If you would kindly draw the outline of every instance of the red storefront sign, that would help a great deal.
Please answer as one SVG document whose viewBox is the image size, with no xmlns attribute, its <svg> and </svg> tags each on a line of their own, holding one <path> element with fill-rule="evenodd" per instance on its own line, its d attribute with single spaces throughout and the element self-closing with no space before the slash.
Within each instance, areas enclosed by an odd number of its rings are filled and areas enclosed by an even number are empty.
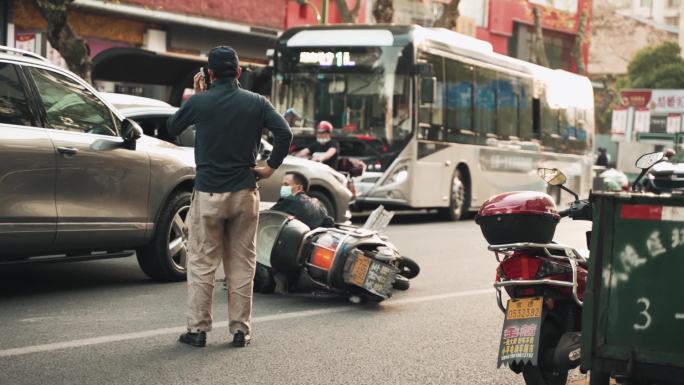
<svg viewBox="0 0 684 385">
<path fill-rule="evenodd" d="M 626 107 L 645 108 L 649 106 L 652 96 L 652 90 L 621 90 L 620 93 L 621 100 L 621 104 Z"/>
</svg>

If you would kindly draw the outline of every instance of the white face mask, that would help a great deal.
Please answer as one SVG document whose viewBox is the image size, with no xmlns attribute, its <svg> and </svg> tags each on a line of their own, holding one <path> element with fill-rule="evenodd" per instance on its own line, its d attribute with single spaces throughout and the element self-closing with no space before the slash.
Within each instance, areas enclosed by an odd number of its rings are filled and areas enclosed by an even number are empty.
<svg viewBox="0 0 684 385">
<path fill-rule="evenodd" d="M 324 144 L 330 141 L 330 138 L 317 138 L 317 142 L 321 144 Z"/>
<path fill-rule="evenodd" d="M 281 186 L 280 191 L 280 197 L 282 198 L 286 198 L 293 195 L 292 188 L 291 186 Z"/>
</svg>

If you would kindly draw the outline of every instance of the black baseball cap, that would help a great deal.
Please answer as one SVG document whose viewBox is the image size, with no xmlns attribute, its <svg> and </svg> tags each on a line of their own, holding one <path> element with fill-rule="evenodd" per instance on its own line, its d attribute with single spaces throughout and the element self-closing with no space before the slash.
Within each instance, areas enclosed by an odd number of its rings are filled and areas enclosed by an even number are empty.
<svg viewBox="0 0 684 385">
<path fill-rule="evenodd" d="M 219 78 L 224 77 L 235 77 L 237 74 L 237 69 L 239 65 L 239 59 L 236 51 L 232 48 L 228 46 L 219 46 L 211 49 L 208 55 L 208 68 L 212 70 L 215 76 Z"/>
</svg>

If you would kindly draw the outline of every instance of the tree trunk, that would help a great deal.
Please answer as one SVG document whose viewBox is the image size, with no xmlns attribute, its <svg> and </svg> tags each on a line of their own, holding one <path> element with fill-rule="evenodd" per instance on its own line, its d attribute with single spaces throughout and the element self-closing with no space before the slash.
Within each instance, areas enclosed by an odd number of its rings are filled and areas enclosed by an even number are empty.
<svg viewBox="0 0 684 385">
<path fill-rule="evenodd" d="M 535 32 L 533 36 L 532 62 L 545 67 L 549 67 L 549 63 L 548 58 L 546 54 L 543 34 L 541 22 L 541 10 L 537 7 L 535 7 L 533 12 L 534 18 L 534 24 Z"/>
<path fill-rule="evenodd" d="M 586 22 L 588 17 L 586 9 L 580 17 L 577 36 L 576 37 L 574 49 L 573 54 L 576 64 L 577 74 L 584 75 L 586 71 L 584 63 L 583 47 L 586 33 Z"/>
<path fill-rule="evenodd" d="M 393 0 L 375 0 L 372 12 L 375 19 L 377 23 L 392 23 L 394 14 Z"/>
<path fill-rule="evenodd" d="M 91 84 L 91 68 L 90 51 L 85 41 L 76 34 L 68 21 L 68 11 L 69 7 L 74 0 L 33 0 L 33 2 L 41 14 L 48 24 L 47 37 L 52 47 L 58 51 L 64 59 L 69 69 L 81 77 Z"/>
<path fill-rule="evenodd" d="M 439 19 L 434 22 L 433 27 L 445 28 L 451 30 L 455 30 L 456 28 L 458 19 L 460 15 L 458 8 L 461 0 L 452 0 L 443 6 L 443 10 L 442 14 Z"/>
<path fill-rule="evenodd" d="M 362 0 L 356 0 L 353 10 L 349 8 L 346 0 L 336 0 L 336 4 L 340 14 L 343 23 L 355 23 L 361 6 Z"/>
</svg>

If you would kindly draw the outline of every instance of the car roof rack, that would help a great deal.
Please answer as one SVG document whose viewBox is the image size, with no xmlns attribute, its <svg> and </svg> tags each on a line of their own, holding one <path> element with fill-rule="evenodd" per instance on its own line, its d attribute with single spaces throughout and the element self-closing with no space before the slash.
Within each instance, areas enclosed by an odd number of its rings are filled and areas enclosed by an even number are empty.
<svg viewBox="0 0 684 385">
<path fill-rule="evenodd" d="M 5 52 L 17 54 L 28 57 L 40 60 L 44 62 L 46 62 L 50 63 L 48 59 L 36 53 L 29 51 L 21 49 L 8 47 L 6 46 L 1 46 L 0 44 L 0 52 Z"/>
</svg>

